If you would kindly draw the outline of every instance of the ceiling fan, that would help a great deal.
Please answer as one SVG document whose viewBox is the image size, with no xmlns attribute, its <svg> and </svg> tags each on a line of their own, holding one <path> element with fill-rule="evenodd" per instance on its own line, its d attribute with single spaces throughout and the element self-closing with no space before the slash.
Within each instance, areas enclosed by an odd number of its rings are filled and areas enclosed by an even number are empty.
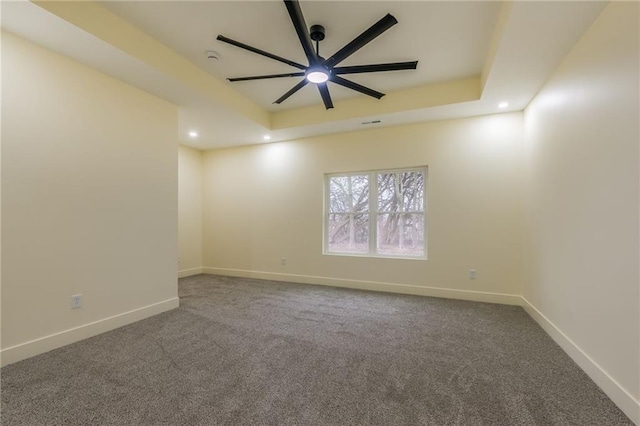
<svg viewBox="0 0 640 426">
<path fill-rule="evenodd" d="M 248 77 L 228 78 L 231 82 L 288 77 L 304 77 L 300 82 L 273 103 L 280 104 L 309 83 L 316 84 L 326 109 L 334 108 L 327 85 L 328 81 L 373 97 L 379 100 L 384 94 L 341 77 L 341 75 L 350 74 L 416 69 L 418 61 L 337 67 L 337 65 L 387 30 L 399 22 L 389 13 L 330 57 L 326 59 L 319 55 L 319 42 L 325 38 L 325 28 L 320 25 L 313 25 L 308 31 L 298 0 L 283 0 L 308 61 L 308 66 L 303 65 L 262 50 L 228 38 L 222 35 L 218 35 L 218 40 L 289 65 L 303 71 L 277 74 L 252 76 Z M 312 42 L 315 41 L 315 50 Z"/>
</svg>

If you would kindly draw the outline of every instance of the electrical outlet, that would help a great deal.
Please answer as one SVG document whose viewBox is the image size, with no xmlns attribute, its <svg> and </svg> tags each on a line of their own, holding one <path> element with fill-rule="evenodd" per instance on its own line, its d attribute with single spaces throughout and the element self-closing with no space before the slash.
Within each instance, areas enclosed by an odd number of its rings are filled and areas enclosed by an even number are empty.
<svg viewBox="0 0 640 426">
<path fill-rule="evenodd" d="M 281 260 L 281 265 L 284 266 L 286 265 L 286 257 L 282 257 Z"/>
<path fill-rule="evenodd" d="M 71 298 L 71 309 L 74 309 L 81 308 L 82 304 L 82 295 L 80 294 L 76 295 L 72 295 Z"/>
<path fill-rule="evenodd" d="M 469 279 L 474 280 L 476 279 L 477 275 L 477 271 L 474 269 L 470 269 L 469 272 Z"/>
</svg>

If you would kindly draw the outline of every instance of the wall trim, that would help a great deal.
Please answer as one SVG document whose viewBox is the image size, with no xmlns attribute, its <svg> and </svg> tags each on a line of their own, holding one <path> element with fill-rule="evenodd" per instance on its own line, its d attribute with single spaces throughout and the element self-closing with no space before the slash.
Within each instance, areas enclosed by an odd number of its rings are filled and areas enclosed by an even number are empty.
<svg viewBox="0 0 640 426">
<path fill-rule="evenodd" d="M 178 278 L 182 278 L 194 275 L 202 274 L 203 272 L 203 267 L 196 267 L 198 268 L 193 268 L 181 270 L 178 271 Z"/>
<path fill-rule="evenodd" d="M 605 393 L 636 425 L 640 425 L 640 402 L 624 388 L 584 351 L 574 342 L 558 327 L 552 322 L 534 306 L 522 295 L 522 305 L 525 310 L 543 329 L 578 365 Z"/>
<path fill-rule="evenodd" d="M 269 272 L 209 267 L 202 267 L 202 273 L 217 275 L 251 278 L 320 285 L 386 292 L 404 294 L 445 298 L 512 305 L 522 305 L 520 295 L 473 291 L 467 290 L 426 287 L 404 284 L 357 280 L 294 274 L 286 274 Z"/>
<path fill-rule="evenodd" d="M 0 350 L 0 365 L 3 366 L 41 354 L 61 347 L 141 320 L 178 307 L 179 305 L 179 297 L 169 299 L 109 317 L 85 324 L 46 336 Z"/>
</svg>

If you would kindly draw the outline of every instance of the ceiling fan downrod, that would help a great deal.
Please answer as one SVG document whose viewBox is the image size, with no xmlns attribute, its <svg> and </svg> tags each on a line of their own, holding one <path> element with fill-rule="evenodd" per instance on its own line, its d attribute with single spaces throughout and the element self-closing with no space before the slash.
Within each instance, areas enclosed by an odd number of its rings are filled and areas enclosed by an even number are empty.
<svg viewBox="0 0 640 426">
<path fill-rule="evenodd" d="M 325 39 L 325 28 L 321 25 L 312 25 L 310 29 L 310 38 L 314 41 L 316 42 L 316 53 L 319 57 L 320 54 L 319 47 L 319 42 Z"/>
</svg>

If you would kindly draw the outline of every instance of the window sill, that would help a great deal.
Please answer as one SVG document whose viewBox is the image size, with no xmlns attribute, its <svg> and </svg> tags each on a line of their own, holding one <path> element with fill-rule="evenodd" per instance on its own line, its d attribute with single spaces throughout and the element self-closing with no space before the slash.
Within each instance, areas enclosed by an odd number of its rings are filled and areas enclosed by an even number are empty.
<svg viewBox="0 0 640 426">
<path fill-rule="evenodd" d="M 321 253 L 326 256 L 351 257 L 361 258 L 384 259 L 405 260 L 420 261 L 424 261 L 428 260 L 427 256 L 414 256 L 392 255 L 373 254 L 365 253 L 346 253 L 326 252 Z"/>
</svg>

